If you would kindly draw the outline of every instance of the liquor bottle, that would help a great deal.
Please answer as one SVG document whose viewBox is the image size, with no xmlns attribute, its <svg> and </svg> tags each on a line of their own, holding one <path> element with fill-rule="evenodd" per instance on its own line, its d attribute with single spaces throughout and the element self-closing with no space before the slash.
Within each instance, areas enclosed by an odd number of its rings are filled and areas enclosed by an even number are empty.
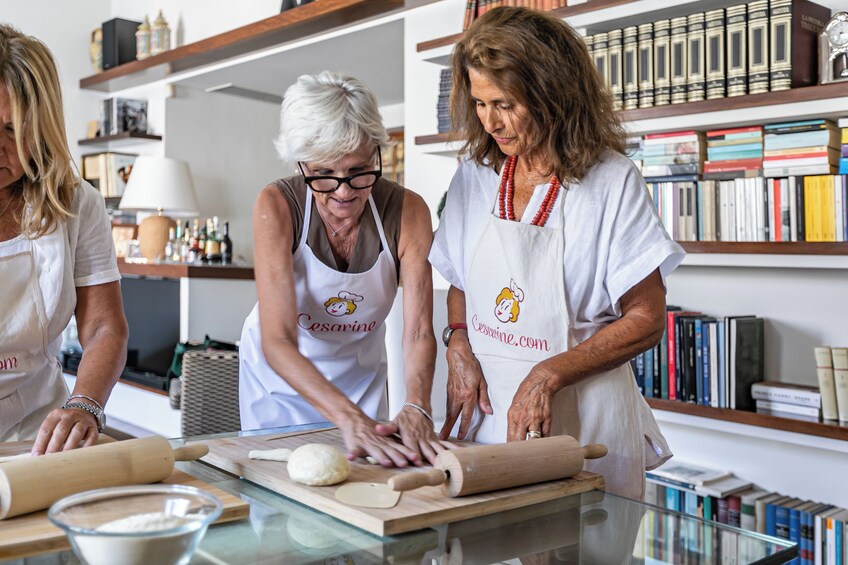
<svg viewBox="0 0 848 565">
<path fill-rule="evenodd" d="M 207 221 L 207 236 L 205 248 L 205 253 L 207 262 L 212 263 L 221 263 L 220 248 L 220 241 L 217 234 L 218 217 L 216 216 L 212 219 Z"/>
<path fill-rule="evenodd" d="M 180 250 L 180 262 L 188 262 L 191 247 L 190 240 L 190 225 L 187 219 L 183 229 L 183 238 Z"/>
<path fill-rule="evenodd" d="M 175 228 L 171 227 L 169 229 L 169 237 L 167 243 L 165 244 L 164 257 L 164 262 L 170 262 L 173 255 L 173 251 L 177 243 L 177 238 L 175 234 Z"/>
<path fill-rule="evenodd" d="M 182 232 L 182 226 L 179 222 L 175 229 L 175 237 L 169 241 L 171 241 L 171 246 L 170 253 L 166 253 L 166 261 L 175 262 L 181 262 L 181 250 L 183 241 Z"/>
<path fill-rule="evenodd" d="M 195 219 L 193 223 L 191 235 L 189 242 L 189 246 L 188 261 L 192 263 L 198 261 L 200 253 L 199 241 L 200 233 L 199 220 Z"/>
<path fill-rule="evenodd" d="M 198 241 L 198 257 L 197 257 L 200 262 L 206 262 L 207 260 L 205 250 L 208 237 L 207 229 L 206 225 L 201 225 L 200 230 Z"/>
<path fill-rule="evenodd" d="M 223 234 L 220 243 L 221 262 L 225 265 L 228 265 L 232 263 L 232 243 L 229 234 L 229 222 L 224 220 L 223 227 Z"/>
</svg>

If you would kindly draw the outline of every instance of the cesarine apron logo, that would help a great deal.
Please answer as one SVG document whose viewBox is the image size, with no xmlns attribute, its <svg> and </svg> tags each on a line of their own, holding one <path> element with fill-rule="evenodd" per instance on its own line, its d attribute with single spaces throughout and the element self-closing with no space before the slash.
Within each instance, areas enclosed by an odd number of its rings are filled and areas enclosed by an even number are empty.
<svg viewBox="0 0 848 565">
<path fill-rule="evenodd" d="M 494 312 L 497 319 L 504 323 L 517 322 L 520 311 L 520 303 L 524 301 L 524 291 L 516 285 L 515 281 L 511 278 L 509 286 L 502 289 L 495 301 L 496 304 Z"/>
<path fill-rule="evenodd" d="M 298 317 L 298 326 L 302 329 L 312 332 L 347 332 L 356 333 L 373 331 L 377 325 L 377 321 L 360 321 L 355 319 L 347 323 L 313 321 L 313 316 L 306 312 L 299 312 Z M 323 304 L 325 312 L 334 317 L 349 316 L 356 311 L 358 302 L 364 301 L 364 296 L 346 291 L 341 291 L 337 295 L 326 300 Z"/>
<path fill-rule="evenodd" d="M 335 317 L 339 317 L 352 314 L 356 309 L 356 303 L 364 300 L 364 297 L 347 291 L 342 291 L 336 296 L 329 298 L 324 304 L 326 312 Z"/>
</svg>

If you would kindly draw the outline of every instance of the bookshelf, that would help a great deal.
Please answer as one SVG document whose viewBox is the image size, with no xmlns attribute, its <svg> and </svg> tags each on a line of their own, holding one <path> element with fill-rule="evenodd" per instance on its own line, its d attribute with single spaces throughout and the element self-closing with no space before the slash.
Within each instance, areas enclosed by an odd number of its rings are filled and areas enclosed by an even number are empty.
<svg viewBox="0 0 848 565">
<path fill-rule="evenodd" d="M 812 349 L 814 345 L 848 343 L 848 332 L 843 325 L 848 313 L 843 289 L 848 287 L 848 243 L 762 243 L 684 242 L 688 255 L 683 265 L 667 279 L 668 303 L 714 315 L 755 314 L 766 319 L 766 372 L 768 379 L 817 385 Z M 834 489 L 834 478 L 842 471 L 848 447 L 848 429 L 844 426 L 791 420 L 771 416 L 652 399 L 648 401 L 678 460 L 729 470 L 767 489 L 848 507 L 848 491 Z M 459 40 L 464 2 L 456 1 L 422 9 L 415 18 L 407 18 L 405 98 L 407 142 L 407 175 L 409 187 L 427 187 L 424 197 L 433 209 L 451 181 L 461 143 L 448 133 L 434 134 L 440 70 L 446 66 L 455 41 Z M 703 130 L 821 117 L 834 118 L 848 116 L 848 84 L 844 83 L 634 110 L 623 115 L 631 132 L 638 134 L 690 129 Z M 717 0 L 614 1 L 596 0 L 559 10 L 555 13 L 589 34 L 736 4 Z M 818 0 L 836 12 L 845 8 L 835 0 Z M 447 283 L 437 276 L 436 285 L 440 293 Z M 444 399 L 433 399 L 434 407 Z"/>
<path fill-rule="evenodd" d="M 129 144 L 147 141 L 162 141 L 162 136 L 153 134 L 137 132 L 122 132 L 118 134 L 77 140 L 78 145 L 85 146 L 95 146 L 114 145 Z"/>
</svg>

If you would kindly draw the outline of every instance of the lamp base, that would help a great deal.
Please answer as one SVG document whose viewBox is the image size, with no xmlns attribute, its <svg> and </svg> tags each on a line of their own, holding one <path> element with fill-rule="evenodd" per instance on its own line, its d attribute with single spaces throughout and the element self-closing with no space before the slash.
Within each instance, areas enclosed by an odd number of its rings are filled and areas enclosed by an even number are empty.
<svg viewBox="0 0 848 565">
<path fill-rule="evenodd" d="M 176 223 L 169 218 L 161 215 L 154 215 L 146 218 L 139 224 L 138 233 L 139 244 L 141 253 L 148 261 L 154 261 L 164 256 L 165 248 L 169 238 L 169 228 L 176 228 Z"/>
</svg>

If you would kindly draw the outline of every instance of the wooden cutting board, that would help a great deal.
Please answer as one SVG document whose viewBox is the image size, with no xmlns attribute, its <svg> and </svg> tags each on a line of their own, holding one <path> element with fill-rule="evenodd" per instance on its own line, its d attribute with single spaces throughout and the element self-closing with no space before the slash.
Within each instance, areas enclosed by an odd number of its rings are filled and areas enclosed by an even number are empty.
<svg viewBox="0 0 848 565">
<path fill-rule="evenodd" d="M 334 446 L 344 451 L 344 443 L 338 429 L 330 429 L 295 434 L 255 436 L 212 440 L 207 442 L 210 451 L 203 461 L 255 483 L 352 525 L 381 536 L 393 535 L 530 505 L 578 493 L 605 488 L 602 476 L 584 471 L 571 478 L 470 496 L 451 498 L 443 494 L 440 487 L 426 487 L 404 493 L 396 506 L 389 509 L 359 508 L 340 503 L 335 497 L 335 490 L 341 485 L 314 487 L 300 484 L 289 479 L 285 463 L 271 461 L 249 460 L 248 451 L 282 448 L 293 448 L 310 443 L 322 443 Z M 397 469 L 389 469 L 363 462 L 352 462 L 348 482 L 367 482 L 386 483 L 393 474 L 406 471 Z M 504 465 L 516 465 L 516 461 L 505 461 Z"/>
<path fill-rule="evenodd" d="M 64 532 L 49 522 L 46 510 L 0 521 L 0 559 L 20 558 L 44 553 L 71 549 L 68 540 Z M 237 497 L 183 472 L 175 469 L 171 476 L 162 483 L 178 484 L 200 488 L 218 497 L 224 506 L 221 516 L 215 523 L 220 523 L 246 519 L 249 513 L 249 504 Z M 30 450 L 31 442 L 0 443 L 0 457 L 25 453 Z M 58 476 L 56 480 L 62 480 Z"/>
</svg>

